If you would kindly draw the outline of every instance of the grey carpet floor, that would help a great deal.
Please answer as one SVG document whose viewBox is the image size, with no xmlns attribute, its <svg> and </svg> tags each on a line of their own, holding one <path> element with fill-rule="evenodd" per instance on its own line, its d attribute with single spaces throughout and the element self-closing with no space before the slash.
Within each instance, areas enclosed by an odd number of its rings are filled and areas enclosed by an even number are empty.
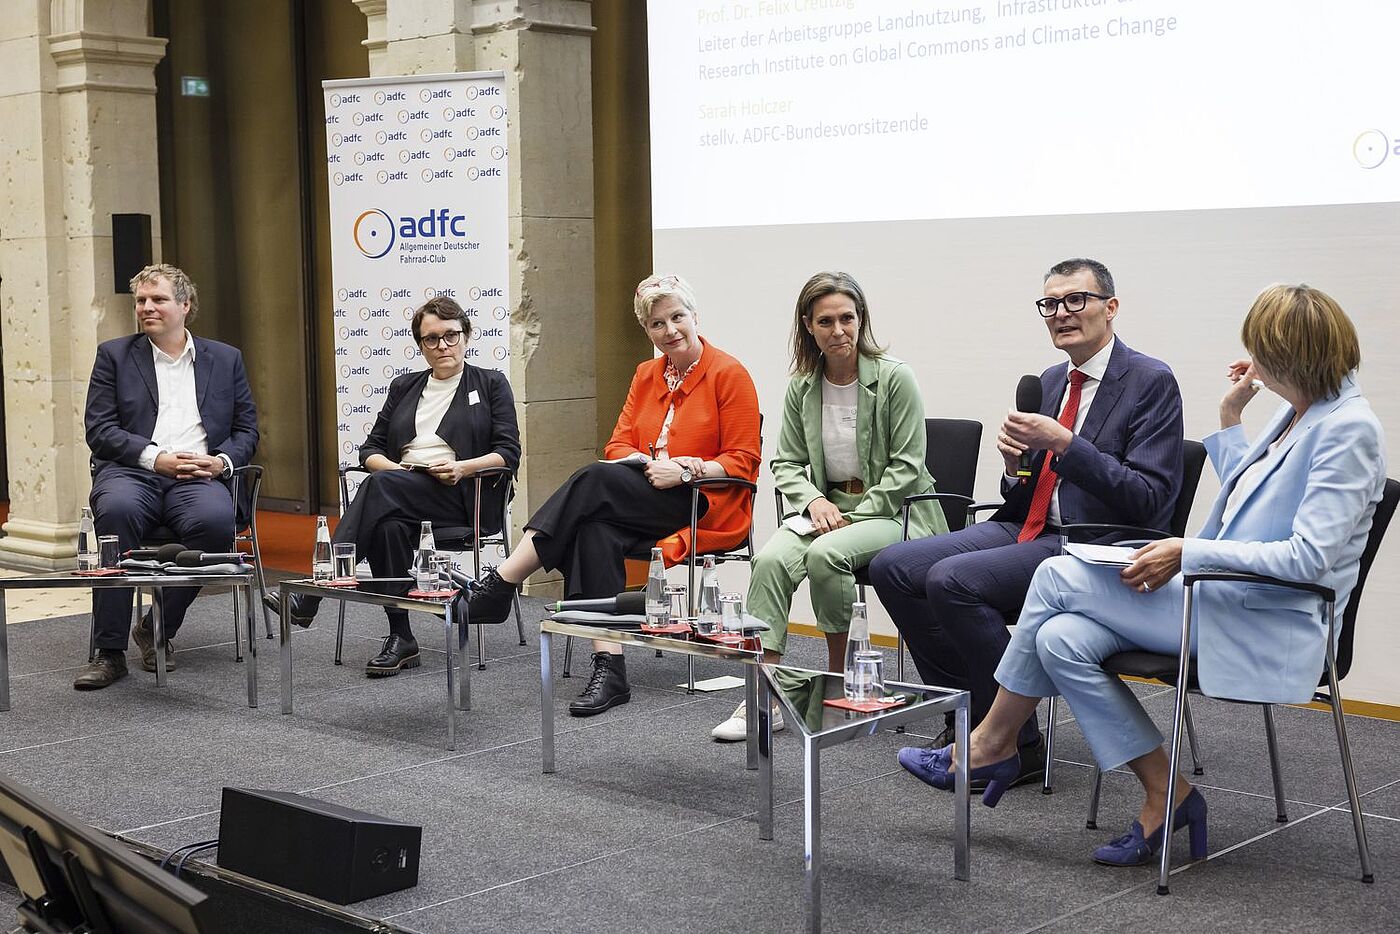
<svg viewBox="0 0 1400 934">
<path fill-rule="evenodd" d="M 277 643 L 259 642 L 260 706 L 247 708 L 243 664 L 234 663 L 226 596 L 201 596 L 176 642 L 179 667 L 160 691 L 131 650 L 132 675 L 104 692 L 76 693 L 70 683 L 87 650 L 86 616 L 9 626 L 13 710 L 0 714 L 0 772 L 55 798 L 101 827 L 166 850 L 217 835 L 220 790 L 225 784 L 290 790 L 425 826 L 419 886 L 353 906 L 354 911 L 417 932 L 797 931 L 802 928 L 803 856 L 800 743 L 788 732 L 775 737 L 775 840 L 759 841 L 755 821 L 756 773 L 745 771 L 743 746 L 712 743 L 707 732 L 737 705 L 739 691 L 686 695 L 684 659 L 629 649 L 633 702 L 588 721 L 569 719 L 564 708 L 588 671 L 586 648 L 575 654 L 575 678 L 557 689 L 558 772 L 543 776 L 540 767 L 538 601 L 525 600 L 527 646 L 518 646 L 513 623 L 486 630 L 487 669 L 472 672 L 474 710 L 459 714 L 457 751 L 445 750 L 445 672 L 441 630 L 426 618 L 416 623 L 425 665 L 392 679 L 367 680 L 361 668 L 383 635 L 381 611 L 353 606 L 348 613 L 344 667 L 333 666 L 335 614 L 328 604 L 312 630 L 295 632 L 295 713 L 280 714 Z M 1117 931 L 1132 928 L 1255 931 L 1394 931 L 1400 910 L 1400 723 L 1348 718 L 1376 871 L 1375 885 L 1362 885 L 1330 719 L 1325 713 L 1293 708 L 1278 710 L 1290 823 L 1275 823 L 1261 716 L 1256 708 L 1198 699 L 1195 710 L 1207 771 L 1200 781 L 1210 805 L 1210 860 L 1179 868 L 1170 898 L 1155 897 L 1155 869 L 1112 870 L 1089 862 L 1088 851 L 1125 828 L 1137 809 L 1136 783 L 1124 772 L 1106 776 L 1098 832 L 1083 826 L 1092 775 L 1086 746 L 1066 711 L 1059 737 L 1057 790 L 1015 789 L 994 811 L 973 804 L 972 882 L 952 879 L 951 801 L 900 771 L 893 753 L 921 735 L 880 734 L 830 750 L 823 758 L 824 919 L 826 931 Z M 1170 693 L 1142 684 L 1134 687 L 1159 723 L 1170 717 Z M 815 640 L 794 638 L 790 659 L 814 666 L 825 651 Z M 698 678 L 733 673 L 721 663 L 700 663 Z M 1173 851 L 1184 861 L 1187 841 L 1181 834 Z"/>
</svg>

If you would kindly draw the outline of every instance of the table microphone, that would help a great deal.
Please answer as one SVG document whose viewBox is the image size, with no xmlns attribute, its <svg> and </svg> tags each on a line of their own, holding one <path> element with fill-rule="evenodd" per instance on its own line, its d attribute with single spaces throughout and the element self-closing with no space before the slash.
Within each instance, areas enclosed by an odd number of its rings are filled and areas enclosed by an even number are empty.
<svg viewBox="0 0 1400 934">
<path fill-rule="evenodd" d="M 616 597 L 564 600 L 546 606 L 551 612 L 574 611 L 586 611 L 624 615 L 645 614 L 646 592 L 639 590 L 619 593 Z"/>
<path fill-rule="evenodd" d="M 247 556 L 239 552 L 227 553 L 214 553 L 183 549 L 176 554 L 174 561 L 177 566 L 188 568 L 229 564 L 242 564 Z"/>
<path fill-rule="evenodd" d="M 1025 413 L 1039 413 L 1042 403 L 1042 385 L 1039 376 L 1025 375 L 1019 381 L 1016 389 L 1015 400 L 1016 410 Z M 1029 448 L 1020 454 L 1016 476 L 1020 478 L 1029 478 L 1032 473 L 1033 452 Z"/>
</svg>

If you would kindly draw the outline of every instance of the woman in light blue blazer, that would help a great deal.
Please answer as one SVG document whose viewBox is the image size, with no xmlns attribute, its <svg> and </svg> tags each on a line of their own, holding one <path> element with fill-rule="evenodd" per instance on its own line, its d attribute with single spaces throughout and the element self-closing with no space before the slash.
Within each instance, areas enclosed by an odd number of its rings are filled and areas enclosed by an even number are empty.
<svg viewBox="0 0 1400 934">
<path fill-rule="evenodd" d="M 1106 771 L 1126 764 L 1144 785 L 1145 801 L 1129 832 L 1094 851 L 1094 860 L 1111 866 L 1149 863 L 1162 844 L 1161 826 L 1170 774 L 1162 737 L 1126 685 L 1102 669 L 1103 658 L 1132 648 L 1177 655 L 1184 595 L 1179 572 L 1236 571 L 1321 584 L 1336 591 L 1339 618 L 1357 580 L 1360 559 L 1387 474 L 1382 429 L 1353 379 L 1361 355 L 1355 329 L 1334 299 L 1303 285 L 1270 287 L 1258 297 L 1243 323 L 1242 342 L 1252 358 L 1230 365 L 1231 387 L 1220 403 L 1221 429 L 1204 442 L 1223 487 L 1199 536 L 1149 542 L 1122 571 L 1063 556 L 1042 563 L 1032 582 L 1016 631 L 995 675 L 1001 687 L 991 712 L 973 733 L 968 750 L 972 779 L 989 779 L 984 803 L 992 806 L 1019 770 L 1015 735 L 1042 696 L 1061 695 L 1068 701 L 1099 764 Z M 1324 666 L 1327 630 L 1315 596 L 1255 585 L 1217 583 L 1194 595 L 1200 611 L 1193 637 L 1201 687 L 1213 696 L 1268 703 L 1296 703 L 1310 701 Z M 1178 777 L 1174 828 L 1190 827 L 1193 859 L 1206 855 L 1206 804 L 1200 792 Z M 1245 437 L 1240 414 L 1262 384 L 1286 401 L 1253 443 Z M 921 759 L 916 774 L 935 787 L 951 787 L 952 746 L 937 750 L 910 750 Z"/>
</svg>

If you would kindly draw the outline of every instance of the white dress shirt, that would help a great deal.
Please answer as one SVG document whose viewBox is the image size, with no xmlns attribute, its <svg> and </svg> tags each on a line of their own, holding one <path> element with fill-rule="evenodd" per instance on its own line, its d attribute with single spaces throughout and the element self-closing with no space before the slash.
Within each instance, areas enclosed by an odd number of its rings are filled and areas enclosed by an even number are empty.
<svg viewBox="0 0 1400 934">
<path fill-rule="evenodd" d="M 157 389 L 157 417 L 151 444 L 144 449 L 138 459 L 142 468 L 153 471 L 158 454 L 183 452 L 208 455 L 208 440 L 199 411 L 194 366 L 196 351 L 192 337 L 186 329 L 182 350 L 172 357 L 151 342 Z M 224 463 L 223 476 L 231 475 L 233 465 L 230 458 L 221 453 L 217 455 Z"/>
</svg>

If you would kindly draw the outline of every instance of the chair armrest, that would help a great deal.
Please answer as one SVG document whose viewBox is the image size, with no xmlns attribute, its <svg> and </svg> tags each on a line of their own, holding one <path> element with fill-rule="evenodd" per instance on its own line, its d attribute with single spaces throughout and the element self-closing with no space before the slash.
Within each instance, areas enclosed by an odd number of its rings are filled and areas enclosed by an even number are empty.
<svg viewBox="0 0 1400 934">
<path fill-rule="evenodd" d="M 483 468 L 475 472 L 472 476 L 480 478 L 507 477 L 514 478 L 514 472 L 509 467 L 503 466 L 493 467 Z"/>
<path fill-rule="evenodd" d="M 1120 533 L 1144 540 L 1154 540 L 1172 537 L 1170 532 L 1144 527 L 1102 523 L 1074 523 L 1060 527 L 1061 534 L 1066 540 L 1083 541 L 1085 537 Z"/>
<path fill-rule="evenodd" d="M 372 472 L 369 469 L 359 464 L 341 463 L 338 469 L 339 476 L 343 478 L 352 473 L 359 473 L 368 474 Z"/>
<path fill-rule="evenodd" d="M 795 515 L 795 512 L 786 512 L 784 508 L 786 504 L 785 499 L 779 489 L 775 488 L 774 491 L 776 517 L 779 525 L 790 515 Z"/>
<path fill-rule="evenodd" d="M 985 501 L 971 503 L 967 509 L 969 517 L 973 517 L 982 512 L 995 510 L 1000 508 L 1005 504 L 1004 501 Z"/>
<path fill-rule="evenodd" d="M 740 478 L 729 477 L 704 478 L 692 479 L 688 484 L 694 489 L 704 488 L 710 486 L 739 485 L 748 489 L 755 494 L 758 488 L 756 483 Z"/>
<path fill-rule="evenodd" d="M 929 500 L 959 502 L 965 504 L 970 509 L 977 504 L 972 498 L 961 494 L 931 492 L 933 493 L 913 494 L 903 497 L 902 505 L 906 508 L 915 503 Z"/>
<path fill-rule="evenodd" d="M 1244 572 L 1220 572 L 1202 572 L 1183 575 L 1183 585 L 1188 588 L 1199 582 L 1212 581 L 1220 581 L 1261 584 L 1311 593 L 1328 602 L 1335 603 L 1335 589 L 1314 583 L 1291 581 Z"/>
</svg>

